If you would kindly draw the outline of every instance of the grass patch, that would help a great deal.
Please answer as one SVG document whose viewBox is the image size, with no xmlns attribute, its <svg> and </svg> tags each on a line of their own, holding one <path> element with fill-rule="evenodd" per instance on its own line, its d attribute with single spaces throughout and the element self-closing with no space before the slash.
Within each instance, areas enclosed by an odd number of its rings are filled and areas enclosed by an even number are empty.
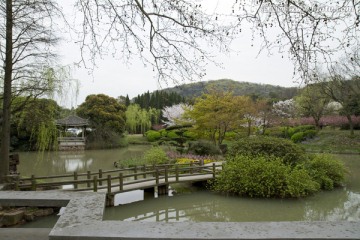
<svg viewBox="0 0 360 240">
<path fill-rule="evenodd" d="M 355 131 L 355 133 L 353 137 L 350 136 L 350 132 L 346 130 L 330 129 L 326 128 L 318 132 L 317 136 L 310 140 L 301 143 L 302 146 L 309 152 L 332 153 L 355 154 L 360 154 L 360 130 Z"/>
<path fill-rule="evenodd" d="M 130 134 L 132 135 L 127 135 L 125 136 L 127 139 L 128 144 L 139 145 L 151 145 L 151 144 L 147 139 L 146 137 L 141 134 Z"/>
</svg>

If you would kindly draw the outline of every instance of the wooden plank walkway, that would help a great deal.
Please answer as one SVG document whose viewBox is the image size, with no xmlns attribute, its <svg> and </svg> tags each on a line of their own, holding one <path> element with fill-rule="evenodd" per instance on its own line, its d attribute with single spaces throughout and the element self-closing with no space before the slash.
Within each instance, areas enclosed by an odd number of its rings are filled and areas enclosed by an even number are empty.
<svg viewBox="0 0 360 240">
<path fill-rule="evenodd" d="M 50 189 L 58 186 L 64 190 L 77 191 L 82 191 L 105 192 L 111 195 L 124 192 L 141 189 L 145 189 L 183 182 L 193 182 L 209 180 L 215 178 L 216 174 L 222 169 L 222 162 L 215 162 L 204 165 L 191 163 L 187 164 L 173 164 L 136 166 L 132 168 L 119 169 L 104 171 L 100 169 L 96 172 L 77 173 L 52 176 L 41 176 L 36 177 L 33 175 L 29 178 L 18 178 L 13 180 L 14 190 L 20 190 L 25 189 L 34 191 L 40 188 L 45 189 Z"/>
<path fill-rule="evenodd" d="M 157 184 L 156 179 L 152 180 L 149 180 L 145 182 L 129 182 L 125 185 L 123 186 L 123 190 L 119 190 L 119 187 L 111 187 L 111 193 L 118 193 L 136 190 L 141 190 L 150 188 L 158 186 L 172 184 L 172 183 L 195 182 L 204 181 L 208 180 L 213 179 L 213 174 L 204 174 L 206 175 L 201 174 L 203 175 L 185 176 L 179 176 L 179 178 L 177 181 L 176 177 L 169 177 L 167 182 L 164 178 L 160 179 L 158 183 Z M 98 192 L 108 192 L 108 189 L 103 188 L 98 190 Z"/>
</svg>

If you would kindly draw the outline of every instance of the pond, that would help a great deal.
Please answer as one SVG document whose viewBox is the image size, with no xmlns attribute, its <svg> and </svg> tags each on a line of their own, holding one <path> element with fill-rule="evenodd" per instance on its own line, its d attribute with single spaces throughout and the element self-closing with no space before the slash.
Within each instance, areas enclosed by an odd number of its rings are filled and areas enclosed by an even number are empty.
<svg viewBox="0 0 360 240">
<path fill-rule="evenodd" d="M 153 221 L 174 222 L 181 221 L 204 222 L 230 222 L 273 221 L 336 221 L 340 220 L 351 221 L 360 221 L 360 155 L 336 155 L 345 162 L 345 164 L 349 170 L 345 186 L 331 191 L 324 191 L 309 197 L 300 199 L 255 199 L 224 195 L 205 190 L 191 185 L 175 185 L 171 186 L 174 191 L 170 191 L 170 196 L 155 197 L 140 190 L 116 195 L 115 203 L 119 206 L 106 209 L 104 219 L 109 220 L 136 221 Z M 100 169 L 113 169 L 113 161 L 121 161 L 122 159 L 139 157 L 144 150 L 144 146 L 132 146 L 128 148 L 114 150 L 88 151 L 81 153 L 51 153 L 41 158 L 35 153 L 21 153 L 19 171 L 24 175 L 50 175 L 68 173 L 75 171 L 83 172 L 87 170 L 96 171 Z M 42 220 L 37 223 L 33 223 L 27 227 L 44 227 L 52 221 L 56 222 L 56 218 L 50 221 Z"/>
</svg>

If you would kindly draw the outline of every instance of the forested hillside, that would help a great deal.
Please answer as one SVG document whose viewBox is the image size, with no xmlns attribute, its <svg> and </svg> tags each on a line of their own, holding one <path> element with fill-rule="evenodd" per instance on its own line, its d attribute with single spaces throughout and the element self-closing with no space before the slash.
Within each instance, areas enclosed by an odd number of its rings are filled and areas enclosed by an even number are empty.
<svg viewBox="0 0 360 240">
<path fill-rule="evenodd" d="M 167 106 L 171 106 L 179 103 L 191 101 L 194 98 L 200 96 L 208 90 L 213 88 L 225 91 L 233 91 L 235 95 L 244 95 L 252 97 L 253 99 L 262 98 L 268 98 L 276 101 L 289 99 L 293 97 L 297 94 L 298 88 L 294 87 L 284 87 L 265 84 L 261 84 L 245 82 L 240 82 L 228 79 L 223 79 L 217 80 L 185 84 L 171 88 L 167 88 L 162 90 L 158 90 L 153 92 L 147 92 L 139 95 L 132 99 L 132 103 L 136 103 L 142 108 L 148 109 L 150 108 L 161 109 Z"/>
<path fill-rule="evenodd" d="M 235 95 L 246 95 L 256 97 L 271 98 L 281 100 L 289 99 L 295 96 L 297 92 L 297 87 L 284 87 L 266 84 L 261 84 L 245 82 L 240 82 L 228 79 L 221 79 L 219 80 L 215 80 L 203 82 L 199 82 L 181 85 L 176 87 L 164 89 L 163 91 L 172 93 L 176 93 L 186 98 L 191 98 L 199 96 L 210 88 L 214 88 L 220 90 L 229 90 L 233 91 Z"/>
</svg>

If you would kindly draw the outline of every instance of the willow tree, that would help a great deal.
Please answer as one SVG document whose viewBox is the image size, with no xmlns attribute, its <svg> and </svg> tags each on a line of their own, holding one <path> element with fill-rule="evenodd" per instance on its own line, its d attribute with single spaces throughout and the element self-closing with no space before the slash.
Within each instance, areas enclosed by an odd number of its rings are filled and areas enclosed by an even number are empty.
<svg viewBox="0 0 360 240">
<path fill-rule="evenodd" d="M 0 21 L 0 54 L 2 59 L 1 63 L 2 67 L 0 71 L 2 83 L 2 120 L 0 166 L 0 181 L 3 181 L 9 170 L 10 129 L 11 114 L 16 110 L 20 110 L 31 100 L 48 93 L 53 90 L 58 83 L 54 69 L 50 67 L 55 56 L 53 46 L 58 42 L 58 38 L 53 34 L 53 21 L 60 12 L 56 4 L 52 1 L 38 0 L 19 0 L 15 1 L 7 0 L 0 3 L 0 17 L 6 21 Z M 24 97 L 23 104 L 17 105 L 17 109 L 11 109 L 12 101 L 19 96 Z"/>
</svg>

